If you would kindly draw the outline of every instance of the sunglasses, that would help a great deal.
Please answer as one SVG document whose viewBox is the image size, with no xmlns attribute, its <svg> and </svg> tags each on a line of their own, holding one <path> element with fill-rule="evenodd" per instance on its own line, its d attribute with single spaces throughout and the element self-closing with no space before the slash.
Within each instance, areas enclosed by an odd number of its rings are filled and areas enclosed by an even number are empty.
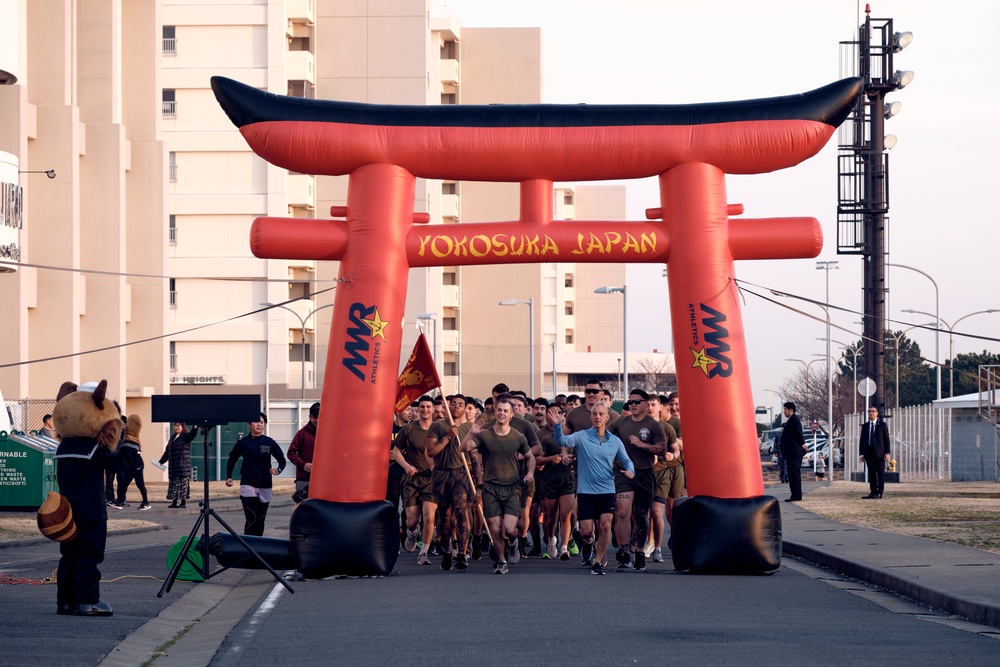
<svg viewBox="0 0 1000 667">
<path fill-rule="evenodd" d="M 634 400 L 630 400 L 625 402 L 625 406 L 639 405 L 646 401 L 640 399 L 636 399 Z"/>
<path fill-rule="evenodd" d="M 587 388 L 589 389 L 585 389 L 585 393 L 588 394 L 598 394 L 602 392 L 604 390 L 599 389 Z"/>
</svg>

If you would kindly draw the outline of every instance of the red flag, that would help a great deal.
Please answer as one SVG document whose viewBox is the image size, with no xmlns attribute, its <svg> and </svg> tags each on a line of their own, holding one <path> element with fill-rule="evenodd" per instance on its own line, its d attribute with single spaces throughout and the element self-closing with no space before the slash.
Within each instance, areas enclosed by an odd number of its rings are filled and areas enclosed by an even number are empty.
<svg viewBox="0 0 1000 667">
<path fill-rule="evenodd" d="M 422 395 L 441 385 L 432 356 L 424 335 L 421 333 L 407 362 L 398 379 L 398 387 L 394 413 L 398 414 L 404 410 Z"/>
</svg>

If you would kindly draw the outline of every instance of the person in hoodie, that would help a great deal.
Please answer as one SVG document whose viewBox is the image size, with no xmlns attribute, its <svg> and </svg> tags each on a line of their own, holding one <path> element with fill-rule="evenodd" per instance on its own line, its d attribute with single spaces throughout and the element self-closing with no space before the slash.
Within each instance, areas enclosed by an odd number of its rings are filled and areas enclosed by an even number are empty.
<svg viewBox="0 0 1000 667">
<path fill-rule="evenodd" d="M 233 476 L 236 463 L 242 458 L 240 486 L 240 498 L 245 514 L 245 524 L 244 531 L 246 535 L 263 536 L 265 519 L 272 496 L 272 477 L 280 474 L 287 462 L 278 443 L 262 433 L 268 417 L 261 411 L 257 421 L 249 423 L 250 434 L 235 443 L 228 460 L 226 486 L 231 487 L 234 483 Z M 272 458 L 278 462 L 277 468 L 272 465 Z"/>
<path fill-rule="evenodd" d="M 123 460 L 123 469 L 118 475 L 118 481 L 117 500 L 109 506 L 120 511 L 129 505 L 126 501 L 127 490 L 133 479 L 141 495 L 142 501 L 138 509 L 142 511 L 150 510 L 151 506 L 148 500 L 147 488 L 144 482 L 144 462 L 141 455 L 141 446 L 139 435 L 142 425 L 141 418 L 136 414 L 130 414 L 125 420 L 125 428 L 123 441 L 119 447 L 119 455 Z"/>
<path fill-rule="evenodd" d="M 311 474 L 316 434 L 321 403 L 317 402 L 310 407 L 308 423 L 296 433 L 289 446 L 287 459 L 296 466 L 296 488 L 293 498 L 297 503 L 308 497 L 308 488 Z"/>
</svg>

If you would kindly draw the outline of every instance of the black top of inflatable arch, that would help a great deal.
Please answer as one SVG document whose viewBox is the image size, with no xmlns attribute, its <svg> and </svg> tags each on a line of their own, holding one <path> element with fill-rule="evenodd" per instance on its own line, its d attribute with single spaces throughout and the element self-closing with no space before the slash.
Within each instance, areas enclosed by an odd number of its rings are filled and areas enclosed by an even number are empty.
<svg viewBox="0 0 1000 667">
<path fill-rule="evenodd" d="M 804 120 L 819 122 L 836 127 L 848 117 L 862 88 L 861 80 L 857 78 L 844 79 L 806 93 L 751 100 L 681 105 L 589 105 L 585 104 L 489 105 L 385 105 L 321 100 L 284 96 L 268 93 L 225 77 L 213 76 L 211 82 L 212 88 L 221 106 L 237 127 L 273 121 L 332 122 L 363 125 L 393 126 L 518 127 L 670 126 L 699 125 L 745 121 Z"/>
</svg>

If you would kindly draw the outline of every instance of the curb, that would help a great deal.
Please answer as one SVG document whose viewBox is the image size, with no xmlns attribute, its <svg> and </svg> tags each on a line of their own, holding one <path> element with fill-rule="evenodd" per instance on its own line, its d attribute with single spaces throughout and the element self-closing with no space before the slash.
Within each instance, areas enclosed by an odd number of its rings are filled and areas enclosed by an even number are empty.
<svg viewBox="0 0 1000 667">
<path fill-rule="evenodd" d="M 158 531 L 168 530 L 167 526 L 160 524 L 156 524 L 148 526 L 142 526 L 131 528 L 125 528 L 108 531 L 108 536 L 115 536 L 135 534 Z M 35 546 L 43 544 L 51 544 L 53 541 L 43 537 L 38 538 L 0 543 L 0 550 L 10 548 Z"/>
<path fill-rule="evenodd" d="M 991 602 L 958 594 L 951 591 L 921 584 L 911 579 L 877 569 L 866 564 L 848 560 L 824 550 L 791 540 L 782 540 L 782 550 L 784 555 L 800 558 L 835 572 L 891 591 L 932 607 L 958 615 L 972 622 L 1000 628 L 1000 606 Z"/>
</svg>

